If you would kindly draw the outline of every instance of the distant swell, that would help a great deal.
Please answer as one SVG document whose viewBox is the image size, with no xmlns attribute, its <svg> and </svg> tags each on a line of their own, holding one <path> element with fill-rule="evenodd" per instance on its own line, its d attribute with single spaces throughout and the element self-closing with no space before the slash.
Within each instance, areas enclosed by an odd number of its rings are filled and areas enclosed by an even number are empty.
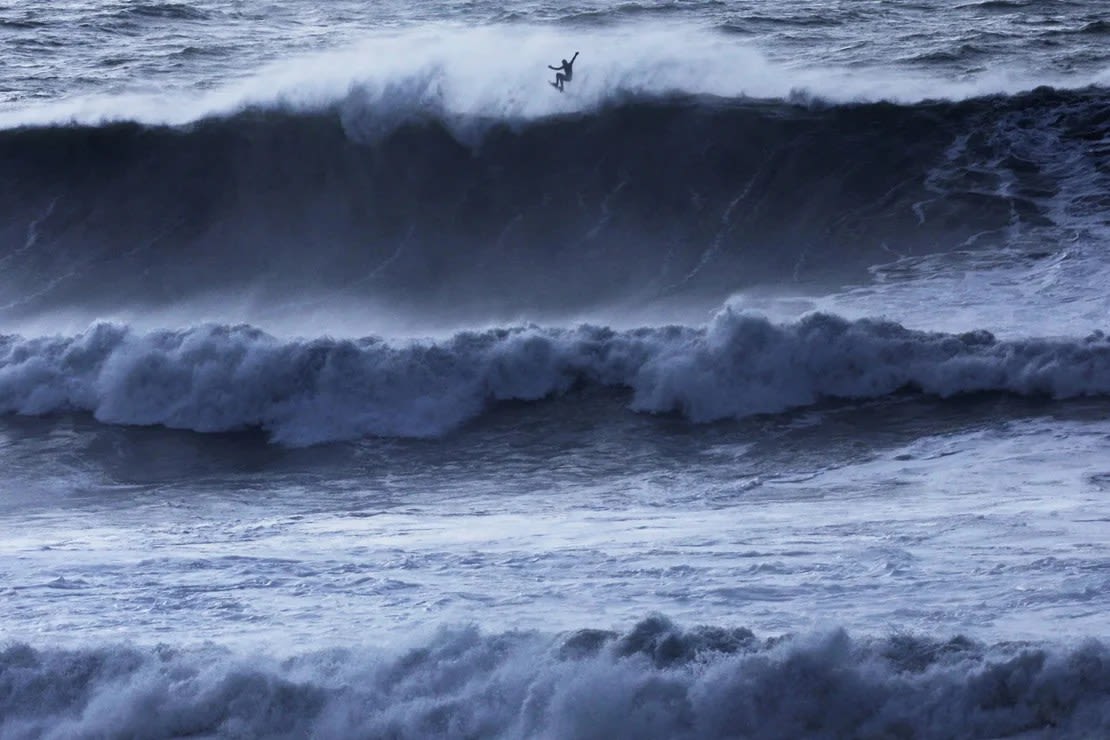
<svg viewBox="0 0 1110 740">
<path fill-rule="evenodd" d="M 660 97 L 614 101 L 599 110 L 527 121 L 450 115 L 422 97 L 426 91 L 402 86 L 365 99 L 357 89 L 337 107 L 317 114 L 256 110 L 176 128 L 121 124 L 0 131 L 0 315 L 30 315 L 49 309 L 165 305 L 202 295 L 238 293 L 247 288 L 263 303 L 335 294 L 405 310 L 501 317 L 523 310 L 572 311 L 619 300 L 690 294 L 720 300 L 740 286 L 853 279 L 893 254 L 916 254 L 997 243 L 1015 229 L 1034 228 L 1098 204 L 1098 194 L 1069 192 L 1069 177 L 1093 184 L 1108 171 L 1105 91 L 1039 91 L 1019 96 L 908 105 L 733 100 Z"/>
<path fill-rule="evenodd" d="M 39 650 L 17 643 L 0 652 L 0 735 L 7 738 L 118 737 L 364 737 L 605 738 L 964 737 L 1100 737 L 1110 732 L 1110 654 L 1100 641 L 1065 647 L 1011 644 L 983 645 L 960 638 L 944 641 L 909 636 L 857 640 L 841 632 L 762 641 L 745 629 L 706 627 L 684 630 L 659 617 L 646 619 L 625 635 L 593 630 L 553 637 L 532 633 L 485 634 L 475 629 L 448 630 L 410 651 L 337 650 L 283 660 L 238 657 L 213 647 L 201 650 L 104 648 L 76 650 Z"/>
<path fill-rule="evenodd" d="M 492 403 L 509 400 L 536 401 L 582 386 L 631 390 L 633 410 L 652 413 L 681 413 L 696 423 L 778 412 L 828 399 L 870 399 L 909 389 L 941 397 L 988 392 L 1060 398 L 1110 394 L 1110 341 L 1101 332 L 1081 340 L 997 340 L 985 331 L 954 335 L 907 330 L 896 323 L 870 320 L 851 321 L 819 313 L 785 326 L 725 309 L 704 330 L 680 326 L 622 331 L 590 326 L 567 329 L 518 328 L 462 333 L 443 341 L 392 343 L 378 339 L 281 341 L 250 327 L 207 326 L 185 330 L 141 333 L 104 323 L 74 337 L 26 338 L 11 336 L 0 339 L 0 412 L 38 415 L 82 410 L 107 423 L 164 426 L 210 432 L 260 427 L 285 444 L 300 445 L 370 436 L 438 436 L 483 413 Z"/>
</svg>

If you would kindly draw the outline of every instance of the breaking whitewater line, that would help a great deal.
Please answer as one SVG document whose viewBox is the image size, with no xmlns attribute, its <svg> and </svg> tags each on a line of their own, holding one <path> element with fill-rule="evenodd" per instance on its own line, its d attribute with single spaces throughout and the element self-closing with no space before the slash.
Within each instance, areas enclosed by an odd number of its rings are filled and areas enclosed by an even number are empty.
<svg viewBox="0 0 1110 740">
<path fill-rule="evenodd" d="M 0 337 L 0 412 L 37 415 L 85 410 L 104 423 L 164 426 L 206 432 L 261 428 L 282 444 L 303 445 L 371 436 L 424 437 L 442 435 L 504 400 L 533 401 L 563 394 L 580 385 L 632 390 L 631 409 L 647 413 L 679 413 L 697 423 L 789 410 L 829 399 L 871 399 L 910 389 L 943 398 L 982 391 L 1060 398 L 1110 394 L 1110 341 L 1100 332 L 1083 339 L 1031 339 L 1000 341 L 984 330 L 957 335 L 910 330 L 894 322 L 814 314 L 785 325 L 726 307 L 705 327 L 672 326 L 621 331 L 586 325 L 568 329 L 524 326 L 460 333 L 444 341 L 387 342 L 381 338 L 280 340 L 250 326 L 207 325 L 176 331 L 136 332 L 125 326 L 103 323 L 72 337 Z"/>
</svg>

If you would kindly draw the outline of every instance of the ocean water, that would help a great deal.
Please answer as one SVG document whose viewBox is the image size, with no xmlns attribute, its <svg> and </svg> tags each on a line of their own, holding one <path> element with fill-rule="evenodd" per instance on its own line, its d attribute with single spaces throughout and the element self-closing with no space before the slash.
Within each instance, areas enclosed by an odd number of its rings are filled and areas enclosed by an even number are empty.
<svg viewBox="0 0 1110 740">
<path fill-rule="evenodd" d="M 1090 738 L 1110 735 L 1110 168 L 1110 6 L 1100 0 L 575 2 L 61 1 L 0 6 L 0 738 L 335 737 L 372 738 Z M 579 51 L 573 79 L 560 95 L 547 67 Z"/>
</svg>

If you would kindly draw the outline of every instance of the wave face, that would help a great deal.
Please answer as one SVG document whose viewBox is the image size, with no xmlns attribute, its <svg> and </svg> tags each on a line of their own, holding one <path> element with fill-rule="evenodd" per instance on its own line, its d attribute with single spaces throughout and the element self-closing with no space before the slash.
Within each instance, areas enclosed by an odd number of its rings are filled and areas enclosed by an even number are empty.
<svg viewBox="0 0 1110 740">
<path fill-rule="evenodd" d="M 596 110 L 532 120 L 455 116 L 427 101 L 424 90 L 401 86 L 391 91 L 351 92 L 343 102 L 318 113 L 259 109 L 173 128 L 124 123 L 27 128 L 0 132 L 0 310 L 10 317 L 70 306 L 96 310 L 165 304 L 211 294 L 244 293 L 278 305 L 292 296 L 340 295 L 405 309 L 500 317 L 530 308 L 540 317 L 617 300 L 689 294 L 720 299 L 739 286 L 857 278 L 866 267 L 899 254 L 931 252 L 1001 242 L 1018 232 L 1100 209 L 1097 188 L 1110 163 L 1105 142 L 1107 95 L 1103 90 L 1051 91 L 959 102 L 832 104 L 734 99 L 654 97 L 611 101 Z"/>
<path fill-rule="evenodd" d="M 443 631 L 424 645 L 401 654 L 332 651 L 279 661 L 241 659 L 216 650 L 127 649 L 37 650 L 17 643 L 0 652 L 0 732 L 6 738 L 130 736 L 141 737 L 224 736 L 657 738 L 902 737 L 1095 737 L 1110 731 L 1110 652 L 1096 640 L 1067 649 L 1017 645 L 986 646 L 958 638 L 944 642 L 909 636 L 860 641 L 842 632 L 763 641 L 747 630 L 705 627 L 686 630 L 653 616 L 625 634 L 588 630 L 554 639 L 531 633 L 484 634 L 474 629 Z"/>
<path fill-rule="evenodd" d="M 429 437 L 446 433 L 500 401 L 535 401 L 583 387 L 631 390 L 633 410 L 651 413 L 680 413 L 697 423 L 777 412 L 830 399 L 871 399 L 910 389 L 942 397 L 988 392 L 1063 398 L 1110 394 L 1110 342 L 1101 332 L 1083 340 L 998 340 L 985 331 L 954 335 L 907 330 L 896 323 L 814 314 L 794 324 L 776 325 L 761 317 L 724 310 L 705 328 L 670 327 L 620 331 L 586 325 L 573 329 L 520 328 L 461 333 L 446 341 L 397 344 L 378 339 L 281 341 L 251 327 L 210 326 L 139 334 L 119 325 L 101 324 L 78 336 L 24 339 L 16 336 L 0 337 L 0 413 L 34 414 L 84 411 L 107 423 L 158 425 L 208 432 L 260 427 L 281 443 L 301 445 L 369 436 Z"/>
</svg>

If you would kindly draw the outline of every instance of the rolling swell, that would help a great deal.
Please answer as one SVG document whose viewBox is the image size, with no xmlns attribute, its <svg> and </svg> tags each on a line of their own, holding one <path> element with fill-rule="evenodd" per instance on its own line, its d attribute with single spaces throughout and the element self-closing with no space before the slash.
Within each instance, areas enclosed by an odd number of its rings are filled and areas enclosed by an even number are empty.
<svg viewBox="0 0 1110 740">
<path fill-rule="evenodd" d="M 1110 394 L 1110 341 L 1101 333 L 1079 340 L 998 340 L 985 331 L 956 335 L 908 330 L 895 323 L 814 314 L 794 324 L 776 325 L 760 317 L 725 309 L 704 329 L 675 326 L 618 332 L 594 325 L 568 329 L 515 328 L 462 333 L 442 342 L 389 343 L 380 339 L 281 341 L 249 326 L 205 326 L 186 330 L 139 333 L 119 325 L 101 324 L 72 337 L 0 337 L 0 413 L 40 415 L 83 410 L 108 423 L 163 426 L 209 432 L 259 428 L 283 444 L 302 445 L 372 436 L 426 437 L 441 435 L 478 416 L 499 401 L 536 401 L 583 387 L 631 391 L 631 409 L 649 413 L 679 413 L 698 423 L 782 411 L 833 399 L 873 399 L 911 389 L 943 398 L 986 391 L 1056 399 Z"/>
<path fill-rule="evenodd" d="M 1048 202 L 1059 189 L 1055 147 L 1030 155 L 1011 140 L 1025 125 L 1063 146 L 1091 147 L 1092 132 L 1105 131 L 1105 92 L 1039 90 L 1031 94 L 951 103 L 834 105 L 693 98 L 658 98 L 615 102 L 594 112 L 528 121 L 461 119 L 415 102 L 403 91 L 371 104 L 356 94 L 321 114 L 255 110 L 175 128 L 122 124 L 17 129 L 0 132 L 0 307 L 10 317 L 63 306 L 94 308 L 158 304 L 250 287 L 266 301 L 333 292 L 385 302 L 394 307 L 486 315 L 529 308 L 559 312 L 626 298 L 644 299 L 677 294 L 707 296 L 714 302 L 740 286 L 852 278 L 890 254 L 948 250 L 1018 224 L 1045 224 Z M 954 142 L 964 142 L 957 162 L 951 162 Z M 946 167 L 943 183 L 932 175 Z"/>
<path fill-rule="evenodd" d="M 0 651 L 0 733 L 6 738 L 112 736 L 172 737 L 195 736 L 491 737 L 766 738 L 791 737 L 1097 737 L 1109 731 L 1110 653 L 1096 640 L 1068 647 L 1009 644 L 983 645 L 960 637 L 945 641 L 906 636 L 861 640 L 841 632 L 765 640 L 742 628 L 703 627 L 685 630 L 660 617 L 650 617 L 622 635 L 594 629 L 555 637 L 525 632 L 486 634 L 472 628 L 446 630 L 408 651 L 337 650 L 284 660 L 238 657 L 214 647 L 192 650 L 113 648 L 37 650 L 19 643 Z"/>
</svg>

